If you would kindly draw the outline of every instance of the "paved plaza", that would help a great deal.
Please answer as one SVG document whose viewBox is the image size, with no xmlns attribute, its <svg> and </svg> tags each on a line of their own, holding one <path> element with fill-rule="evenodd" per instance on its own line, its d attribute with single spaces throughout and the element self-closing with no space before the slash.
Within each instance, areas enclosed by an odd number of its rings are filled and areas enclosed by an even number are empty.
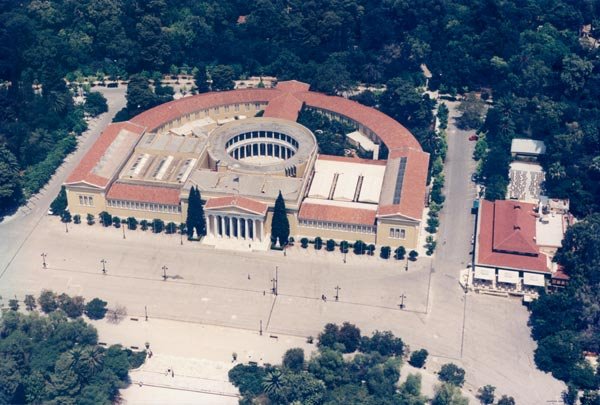
<svg viewBox="0 0 600 405">
<path fill-rule="evenodd" d="M 469 263 L 470 242 L 474 224 L 469 210 L 476 191 L 469 178 L 473 169 L 468 134 L 449 125 L 449 152 L 446 167 L 446 206 L 442 212 L 437 251 L 434 258 L 421 257 L 405 271 L 404 262 L 349 254 L 344 264 L 342 254 L 294 247 L 285 256 L 280 252 L 260 252 L 219 250 L 185 241 L 181 244 L 179 235 L 158 235 L 140 231 L 125 231 L 126 240 L 121 229 L 69 224 L 69 233 L 57 218 L 44 215 L 45 209 L 42 203 L 0 225 L 0 296 L 7 297 L 37 294 L 44 288 L 90 298 L 99 297 L 109 302 L 109 306 L 124 305 L 130 318 L 144 319 L 147 310 L 149 322 L 178 321 L 177 335 L 185 334 L 186 328 L 205 325 L 244 332 L 264 341 L 287 341 L 280 349 L 295 346 L 309 336 L 316 336 L 325 323 L 351 321 L 367 334 L 375 330 L 390 330 L 407 342 L 412 349 L 426 348 L 431 354 L 427 369 L 435 368 L 446 362 L 454 362 L 466 369 L 466 389 L 473 392 L 486 383 L 496 386 L 498 393 L 514 396 L 519 405 L 534 405 L 558 400 L 565 385 L 536 369 L 533 360 L 534 343 L 527 325 L 528 313 L 519 301 L 464 292 L 459 284 L 459 271 Z M 174 340 L 160 350 L 156 362 L 172 357 L 187 357 L 195 361 L 208 360 L 209 349 L 196 352 Z M 146 335 L 141 326 L 130 340 L 142 347 Z M 56 193 L 64 175 L 60 173 L 47 188 Z M 271 292 L 277 267 L 277 296 Z M 245 351 L 260 344 L 248 338 Z M 100 327 L 100 337 L 107 340 L 112 335 Z M 42 268 L 42 252 L 47 253 L 47 269 Z M 106 259 L 106 276 L 102 272 L 101 259 Z M 402 294 L 406 296 L 404 309 L 399 308 Z M 167 281 L 163 280 L 163 266 L 167 267 Z M 337 303 L 335 286 L 341 287 Z M 147 371 L 151 373 L 155 364 L 153 359 Z M 263 336 L 258 333 L 262 320 Z"/>
</svg>

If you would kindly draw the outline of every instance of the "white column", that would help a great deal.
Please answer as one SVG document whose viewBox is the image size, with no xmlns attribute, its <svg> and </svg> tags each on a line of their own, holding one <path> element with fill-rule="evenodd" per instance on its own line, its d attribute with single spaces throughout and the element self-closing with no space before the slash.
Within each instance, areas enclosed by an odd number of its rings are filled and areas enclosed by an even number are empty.
<svg viewBox="0 0 600 405">
<path fill-rule="evenodd" d="M 243 218 L 242 221 L 243 221 L 244 231 L 244 239 L 247 240 L 248 240 L 248 228 L 247 219 Z"/>
<path fill-rule="evenodd" d="M 211 218 L 213 232 L 213 236 L 216 237 L 218 236 L 218 229 L 217 225 L 216 216 L 214 215 L 212 215 Z"/>
<path fill-rule="evenodd" d="M 249 221 L 251 222 L 252 236 L 252 240 L 254 241 L 256 237 L 255 225 L 255 221 L 252 219 Z"/>
<path fill-rule="evenodd" d="M 221 237 L 225 237 L 225 223 L 224 218 L 221 214 L 220 218 L 221 230 L 220 235 Z"/>
<path fill-rule="evenodd" d="M 229 234 L 229 238 L 232 238 L 233 236 L 233 228 L 232 223 L 233 225 L 232 217 L 228 216 L 227 219 L 228 217 Z"/>
<path fill-rule="evenodd" d="M 260 233 L 260 237 L 261 241 L 263 241 L 265 236 L 264 233 L 264 223 L 263 221 L 259 221 Z"/>
</svg>

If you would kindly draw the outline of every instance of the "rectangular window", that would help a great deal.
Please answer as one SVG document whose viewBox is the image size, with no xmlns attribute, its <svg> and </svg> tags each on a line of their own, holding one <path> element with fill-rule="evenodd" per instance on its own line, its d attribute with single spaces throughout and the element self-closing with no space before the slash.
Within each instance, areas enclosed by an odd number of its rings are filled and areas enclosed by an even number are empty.
<svg viewBox="0 0 600 405">
<path fill-rule="evenodd" d="M 80 205 L 84 205 L 84 203 L 83 196 L 79 196 L 79 199 Z"/>
<path fill-rule="evenodd" d="M 260 103 L 255 103 L 255 109 L 258 110 L 260 109 Z"/>
<path fill-rule="evenodd" d="M 93 206 L 93 198 L 91 195 L 89 198 L 89 205 L 92 206 Z"/>
<path fill-rule="evenodd" d="M 238 112 L 240 111 L 240 106 L 239 104 L 235 104 L 235 111 Z"/>
<path fill-rule="evenodd" d="M 250 103 L 246 103 L 245 105 L 246 111 L 249 111 L 250 109 Z"/>
</svg>

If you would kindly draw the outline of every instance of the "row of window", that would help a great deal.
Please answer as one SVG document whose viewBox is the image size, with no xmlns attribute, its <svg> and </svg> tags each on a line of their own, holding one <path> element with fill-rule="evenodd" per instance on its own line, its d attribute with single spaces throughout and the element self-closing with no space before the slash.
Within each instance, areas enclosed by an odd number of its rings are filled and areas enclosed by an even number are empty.
<svg viewBox="0 0 600 405">
<path fill-rule="evenodd" d="M 237 135 L 226 142 L 226 148 L 240 141 L 255 138 L 270 138 L 275 139 L 282 140 L 298 148 L 299 144 L 294 138 L 288 135 L 277 132 L 271 131 L 254 131 Z"/>
<path fill-rule="evenodd" d="M 138 210 L 158 212 L 171 213 L 181 213 L 181 206 L 159 204 L 139 202 L 128 201 L 118 200 L 107 200 L 108 207 L 129 209 L 134 210 Z"/>
<path fill-rule="evenodd" d="M 80 205 L 85 206 L 93 206 L 93 197 L 91 196 L 85 196 L 79 195 L 79 199 Z"/>
<path fill-rule="evenodd" d="M 299 220 L 299 224 L 300 226 L 340 231 L 347 232 L 374 233 L 375 233 L 375 227 L 373 226 L 358 225 L 337 223 L 333 222 L 320 221 L 308 220 Z"/>
<path fill-rule="evenodd" d="M 402 228 L 390 228 L 389 232 L 389 236 L 390 238 L 399 239 L 405 239 L 406 237 L 406 229 Z"/>
</svg>

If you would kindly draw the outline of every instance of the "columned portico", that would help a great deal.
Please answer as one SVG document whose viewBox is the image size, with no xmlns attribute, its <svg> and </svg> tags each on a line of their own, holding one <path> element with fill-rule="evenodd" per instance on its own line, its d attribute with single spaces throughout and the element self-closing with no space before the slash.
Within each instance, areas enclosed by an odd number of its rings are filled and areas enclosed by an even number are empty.
<svg viewBox="0 0 600 405">
<path fill-rule="evenodd" d="M 253 241 L 264 241 L 264 218 L 258 218 L 255 216 L 233 213 L 213 214 L 211 213 L 207 215 L 208 232 L 210 236 L 217 238 L 226 238 L 239 239 Z"/>
</svg>

